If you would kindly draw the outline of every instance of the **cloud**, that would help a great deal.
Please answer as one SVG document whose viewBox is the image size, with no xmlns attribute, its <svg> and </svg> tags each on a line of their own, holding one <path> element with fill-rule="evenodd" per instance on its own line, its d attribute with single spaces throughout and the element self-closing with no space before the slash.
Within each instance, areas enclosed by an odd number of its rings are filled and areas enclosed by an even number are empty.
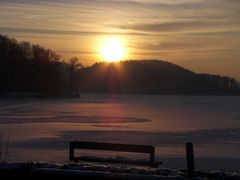
<svg viewBox="0 0 240 180">
<path fill-rule="evenodd" d="M 36 123 L 41 123 L 45 122 L 52 123 L 56 122 L 57 123 L 61 122 L 62 123 L 74 123 L 79 124 L 84 123 L 103 124 L 106 122 L 111 123 L 115 123 L 119 124 L 124 123 L 141 123 L 148 122 L 152 121 L 149 119 L 134 117 L 128 117 L 108 116 L 84 116 L 69 114 L 62 113 L 48 115 L 40 114 L 32 115 L 25 112 L 24 115 L 18 113 L 17 115 L 6 114 L 0 116 L 0 124 L 15 124 Z"/>
<path fill-rule="evenodd" d="M 124 29 L 139 31 L 150 32 L 170 32 L 189 31 L 194 31 L 192 30 L 199 31 L 209 31 L 209 28 L 221 28 L 225 27 L 229 23 L 223 22 L 203 21 L 183 21 L 179 22 L 174 22 L 156 23 L 152 23 L 132 24 L 119 26 L 119 28 Z"/>
<path fill-rule="evenodd" d="M 110 32 L 92 31 L 74 31 L 62 30 L 44 29 L 35 29 L 27 28 L 9 27 L 0 27 L 0 32 L 3 33 L 19 33 L 42 34 L 59 35 L 79 35 L 77 36 L 84 35 L 142 35 L 147 36 L 150 35 L 146 33 L 124 32 Z"/>
<path fill-rule="evenodd" d="M 203 43 L 207 41 L 201 37 L 203 36 L 205 37 L 209 36 L 210 37 L 213 35 L 221 35 L 221 32 L 220 34 L 216 33 L 217 34 L 212 33 L 214 34 L 201 34 L 202 36 L 198 37 L 194 37 L 191 41 L 190 37 L 187 42 L 181 39 L 177 40 L 167 41 L 159 41 L 159 43 L 144 43 L 137 45 L 134 44 L 130 46 L 131 48 L 141 50 L 149 51 L 147 54 L 161 53 L 166 52 L 210 52 L 220 51 L 218 52 L 227 51 L 238 51 L 239 49 L 239 44 L 235 44 L 233 43 L 227 47 L 226 46 L 225 44 L 219 43 L 220 42 L 216 40 L 214 41 L 213 39 L 211 43 Z M 240 33 L 239 31 L 239 35 L 240 37 Z M 237 36 L 235 35 L 234 35 L 232 36 Z"/>
<path fill-rule="evenodd" d="M 165 42 L 157 44 L 152 44 L 148 43 L 137 46 L 135 46 L 135 48 L 139 48 L 147 50 L 172 50 L 181 49 L 192 48 L 190 49 L 195 48 L 201 48 L 206 47 L 206 45 L 195 43 L 191 42 L 193 43 L 187 42 L 179 42 L 175 41 L 177 42 Z"/>
</svg>

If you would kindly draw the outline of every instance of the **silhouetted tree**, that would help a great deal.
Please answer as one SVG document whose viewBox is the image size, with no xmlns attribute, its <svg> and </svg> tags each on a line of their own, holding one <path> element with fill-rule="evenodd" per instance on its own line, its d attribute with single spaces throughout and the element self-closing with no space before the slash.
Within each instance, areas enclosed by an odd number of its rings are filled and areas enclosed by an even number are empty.
<svg viewBox="0 0 240 180">
<path fill-rule="evenodd" d="M 30 92 L 39 93 L 43 95 L 63 95 L 69 93 L 69 81 L 71 81 L 71 92 L 79 92 L 79 84 L 77 87 L 77 81 L 80 77 L 78 71 L 83 66 L 79 63 L 77 58 L 73 58 L 68 63 L 61 59 L 61 56 L 57 54 L 53 51 L 49 49 L 46 49 L 38 45 L 32 45 L 27 42 L 18 42 L 14 39 L 8 37 L 0 35 L 0 93 L 13 92 Z M 71 78 L 69 80 L 69 74 L 71 74 Z"/>
<path fill-rule="evenodd" d="M 79 96 L 80 90 L 80 82 L 81 84 L 80 79 L 80 69 L 83 68 L 83 65 L 80 63 L 78 58 L 76 57 L 74 57 L 69 60 L 68 68 L 69 74 L 69 87 L 68 94 L 69 96 L 73 96 L 74 94 L 78 96 Z"/>
</svg>

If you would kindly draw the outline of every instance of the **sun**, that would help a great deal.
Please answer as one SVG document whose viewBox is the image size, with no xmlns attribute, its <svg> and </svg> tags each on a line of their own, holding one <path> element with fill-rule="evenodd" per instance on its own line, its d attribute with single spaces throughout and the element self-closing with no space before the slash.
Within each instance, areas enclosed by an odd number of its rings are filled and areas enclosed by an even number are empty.
<svg viewBox="0 0 240 180">
<path fill-rule="evenodd" d="M 114 38 L 107 38 L 109 39 L 105 39 L 101 48 L 100 49 L 100 55 L 103 60 L 109 62 L 115 62 L 120 61 L 122 60 L 124 56 L 125 50 L 122 43 L 120 39 Z"/>
</svg>

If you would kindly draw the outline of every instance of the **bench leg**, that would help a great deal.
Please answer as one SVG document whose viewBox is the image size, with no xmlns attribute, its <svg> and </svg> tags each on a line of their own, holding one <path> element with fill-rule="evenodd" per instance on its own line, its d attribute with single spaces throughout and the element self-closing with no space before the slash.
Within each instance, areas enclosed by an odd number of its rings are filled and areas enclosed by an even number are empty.
<svg viewBox="0 0 240 180">
<path fill-rule="evenodd" d="M 70 142 L 69 153 L 69 159 L 70 161 L 74 161 L 74 147 Z"/>
</svg>

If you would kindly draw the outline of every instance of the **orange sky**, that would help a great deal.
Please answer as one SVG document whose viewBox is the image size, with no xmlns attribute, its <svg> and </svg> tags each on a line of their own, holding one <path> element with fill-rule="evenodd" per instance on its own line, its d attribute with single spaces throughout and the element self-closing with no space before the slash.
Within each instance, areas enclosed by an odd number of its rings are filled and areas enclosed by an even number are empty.
<svg viewBox="0 0 240 180">
<path fill-rule="evenodd" d="M 197 72 L 203 72 L 226 75 L 235 77 L 240 80 L 240 4 L 240 0 L 140 0 L 37 0 L 0 0 L 0 33 L 9 35 L 19 40 L 24 40 L 39 44 L 45 47 L 50 48 L 61 54 L 63 58 L 67 59 L 73 56 L 78 56 L 84 65 L 90 65 L 97 61 L 101 60 L 98 50 L 104 40 L 108 38 L 118 38 L 122 41 L 127 53 L 123 59 L 161 59 L 175 63 Z"/>
</svg>

